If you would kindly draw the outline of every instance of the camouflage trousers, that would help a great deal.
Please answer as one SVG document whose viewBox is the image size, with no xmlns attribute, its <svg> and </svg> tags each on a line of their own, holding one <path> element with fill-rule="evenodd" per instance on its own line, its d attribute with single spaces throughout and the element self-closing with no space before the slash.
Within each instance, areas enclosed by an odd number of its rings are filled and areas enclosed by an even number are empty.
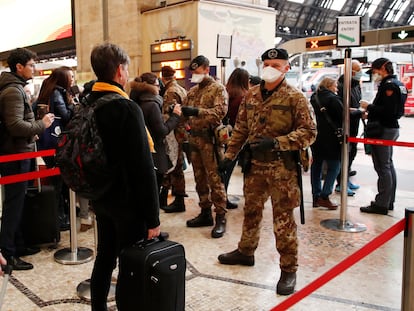
<svg viewBox="0 0 414 311">
<path fill-rule="evenodd" d="M 169 173 L 170 174 L 165 175 L 162 185 L 166 188 L 168 189 L 172 187 L 172 189 L 173 195 L 178 196 L 183 196 L 186 194 L 185 187 L 185 179 L 183 169 L 184 156 L 183 153 L 182 144 L 178 144 L 178 153 L 177 162 L 175 167 L 174 170 Z"/>
<path fill-rule="evenodd" d="M 298 250 L 297 227 L 294 217 L 293 211 L 300 203 L 300 191 L 297 180 L 297 174 L 295 170 L 287 170 L 282 161 L 275 161 L 270 163 L 266 163 L 267 167 L 253 164 L 249 173 L 245 175 L 243 191 L 245 199 L 243 227 L 242 230 L 242 235 L 237 248 L 245 255 L 253 255 L 258 245 L 264 206 L 270 195 L 273 215 L 273 230 L 276 241 L 276 248 L 280 255 L 280 269 L 287 272 L 294 272 L 297 270 Z"/>
<path fill-rule="evenodd" d="M 196 186 L 196 190 L 200 200 L 199 205 L 202 209 L 209 209 L 213 204 L 215 208 L 214 211 L 218 214 L 222 214 L 226 213 L 226 203 L 227 199 L 224 184 L 218 172 L 218 166 L 214 149 L 214 145 L 210 142 L 206 142 L 205 138 L 201 137 L 191 137 L 191 158 L 193 169 Z"/>
</svg>

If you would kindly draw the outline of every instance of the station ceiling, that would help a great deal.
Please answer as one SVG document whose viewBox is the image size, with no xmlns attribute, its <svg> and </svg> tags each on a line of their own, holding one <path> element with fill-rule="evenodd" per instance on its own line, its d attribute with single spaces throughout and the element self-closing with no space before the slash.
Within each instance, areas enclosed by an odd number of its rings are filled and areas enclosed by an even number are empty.
<svg viewBox="0 0 414 311">
<path fill-rule="evenodd" d="M 363 31 L 376 29 L 410 25 L 414 25 L 414 0 L 295 0 L 289 1 L 269 0 L 269 7 L 273 7 L 276 11 L 276 37 L 280 38 L 279 44 L 293 39 L 331 34 L 336 34 L 336 16 L 362 16 L 361 22 Z"/>
</svg>

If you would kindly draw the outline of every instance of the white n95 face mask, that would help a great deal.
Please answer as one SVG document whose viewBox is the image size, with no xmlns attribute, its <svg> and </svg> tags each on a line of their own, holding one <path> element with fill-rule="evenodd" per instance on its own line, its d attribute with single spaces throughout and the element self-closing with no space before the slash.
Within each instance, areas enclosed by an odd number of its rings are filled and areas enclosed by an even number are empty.
<svg viewBox="0 0 414 311">
<path fill-rule="evenodd" d="M 266 82 L 271 83 L 276 81 L 282 74 L 282 72 L 270 66 L 268 66 L 264 68 L 262 74 L 262 79 Z"/>
<path fill-rule="evenodd" d="M 192 73 L 191 81 L 192 83 L 196 83 L 197 84 L 203 81 L 205 77 L 205 74 L 198 74 L 194 73 L 193 75 Z"/>
</svg>

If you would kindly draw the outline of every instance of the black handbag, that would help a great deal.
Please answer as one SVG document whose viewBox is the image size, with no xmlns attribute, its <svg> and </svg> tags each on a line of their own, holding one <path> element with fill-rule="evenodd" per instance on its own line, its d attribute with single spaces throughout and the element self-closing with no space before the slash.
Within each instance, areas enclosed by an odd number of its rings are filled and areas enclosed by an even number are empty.
<svg viewBox="0 0 414 311">
<path fill-rule="evenodd" d="M 327 121 L 328 123 L 332 128 L 335 136 L 337 137 L 339 144 L 342 144 L 343 142 L 344 137 L 343 128 L 338 128 L 330 117 L 325 107 L 321 105 L 317 94 L 316 95 L 316 92 L 314 97 L 318 108 Z"/>
<path fill-rule="evenodd" d="M 368 121 L 365 128 L 365 134 L 366 138 L 378 138 L 382 136 L 383 132 L 383 128 L 380 122 L 378 121 Z"/>
</svg>

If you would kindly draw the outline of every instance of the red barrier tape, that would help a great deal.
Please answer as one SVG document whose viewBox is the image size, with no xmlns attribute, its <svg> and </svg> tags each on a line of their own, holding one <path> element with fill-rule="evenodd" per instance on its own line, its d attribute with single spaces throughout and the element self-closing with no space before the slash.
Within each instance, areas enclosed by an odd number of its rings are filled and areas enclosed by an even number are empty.
<svg viewBox="0 0 414 311">
<path fill-rule="evenodd" d="M 386 231 L 374 239 L 357 251 L 329 270 L 324 274 L 302 289 L 293 294 L 281 303 L 269 311 L 284 311 L 319 288 L 338 275 L 365 257 L 405 229 L 405 219 L 402 219 Z"/>
<path fill-rule="evenodd" d="M 30 172 L 7 176 L 0 177 L 0 184 L 7 184 L 20 182 L 34 179 L 47 177 L 50 176 L 58 175 L 60 174 L 60 170 L 56 166 L 56 168 L 47 169 L 43 170 Z"/>
<path fill-rule="evenodd" d="M 15 154 L 7 155 L 0 156 L 0 163 L 13 161 L 22 160 L 39 157 L 48 156 L 53 156 L 57 150 L 53 149 L 47 149 L 49 150 L 45 150 L 34 152 L 28 152 Z"/>
<path fill-rule="evenodd" d="M 35 171 L 19 174 L 0 177 L 0 185 L 20 182 L 34 179 L 47 177 L 61 174 L 59 168 L 53 168 L 51 169 L 47 169 L 39 171 Z M 33 152 L 29 152 L 0 156 L 0 163 L 4 162 L 8 162 L 29 159 L 38 157 L 51 156 L 55 155 L 56 151 L 55 149 L 49 149 L 45 150 Z"/>
<path fill-rule="evenodd" d="M 368 138 L 364 138 L 348 137 L 348 142 L 352 142 L 356 143 L 360 142 L 366 144 L 374 145 L 393 146 L 395 146 L 414 147 L 414 143 L 404 142 L 395 141 L 391 140 L 384 140 Z"/>
</svg>

